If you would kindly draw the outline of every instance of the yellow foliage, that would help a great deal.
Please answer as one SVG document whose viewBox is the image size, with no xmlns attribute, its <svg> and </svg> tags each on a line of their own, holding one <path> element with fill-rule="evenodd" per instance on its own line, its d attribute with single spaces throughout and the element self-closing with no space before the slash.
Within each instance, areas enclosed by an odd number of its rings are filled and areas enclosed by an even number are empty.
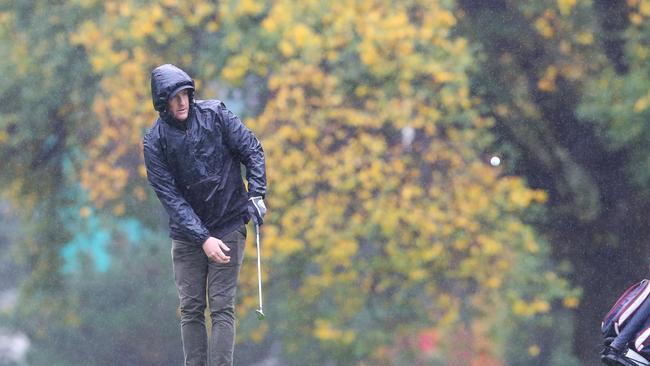
<svg viewBox="0 0 650 366">
<path fill-rule="evenodd" d="M 590 45 L 593 43 L 594 39 L 593 34 L 590 32 L 581 32 L 576 35 L 576 39 L 579 44 L 586 45 Z"/>
<path fill-rule="evenodd" d="M 541 351 L 540 347 L 537 345 L 533 345 L 528 348 L 528 354 L 533 357 L 538 357 Z"/>
<path fill-rule="evenodd" d="M 550 304 L 547 301 L 539 299 L 535 299 L 531 302 L 527 302 L 521 299 L 517 299 L 513 305 L 513 312 L 517 315 L 519 315 L 527 317 L 531 317 L 537 314 L 543 314 L 549 312 L 550 308 Z"/>
<path fill-rule="evenodd" d="M 259 343 L 263 340 L 265 336 L 268 331 L 268 323 L 265 322 L 260 324 L 260 325 L 257 329 L 253 330 L 250 337 L 254 342 Z"/>
<path fill-rule="evenodd" d="M 550 23 L 548 19 L 544 17 L 540 17 L 535 21 L 534 25 L 537 30 L 543 37 L 548 38 L 552 38 L 555 34 L 553 27 Z"/>
<path fill-rule="evenodd" d="M 561 14 L 565 16 L 570 14 L 572 9 L 574 8 L 577 2 L 577 0 L 557 0 L 558 7 L 559 9 Z"/>
<path fill-rule="evenodd" d="M 333 326 L 329 321 L 321 319 L 317 319 L 315 322 L 314 334 L 316 338 L 326 341 L 334 341 L 346 343 L 349 343 L 354 340 L 355 337 L 353 332 L 349 331 L 342 331 L 335 328 Z"/>
<path fill-rule="evenodd" d="M 249 68 L 250 64 L 250 59 L 249 55 L 243 55 L 243 54 L 231 58 L 223 69 L 222 72 L 222 76 L 228 81 L 234 84 L 239 84 L 242 80 Z"/>
<path fill-rule="evenodd" d="M 565 298 L 564 297 L 563 304 L 566 308 L 573 309 L 577 308 L 580 302 L 578 298 L 574 296 L 569 296 Z"/>
<path fill-rule="evenodd" d="M 640 113 L 646 110 L 650 104 L 650 95 L 644 95 L 635 102 L 633 108 L 634 112 L 639 113 Z"/>
<path fill-rule="evenodd" d="M 97 207 L 108 207 L 117 215 L 127 214 L 129 198 L 149 199 L 141 153 L 142 131 L 156 119 L 149 96 L 149 73 L 156 64 L 171 62 L 204 70 L 196 85 L 227 84 L 242 88 L 249 75 L 261 76 L 258 90 L 264 97 L 259 113 L 244 122 L 259 136 L 266 152 L 269 214 L 264 229 L 264 253 L 273 253 L 263 278 L 279 276 L 290 258 L 304 258 L 311 269 L 291 279 L 303 308 L 318 308 L 325 297 L 339 310 L 336 315 L 314 321 L 313 329 L 298 332 L 326 342 L 353 343 L 358 337 L 349 324 L 372 297 L 395 306 L 425 307 L 426 322 L 448 328 L 459 322 L 461 303 L 482 308 L 480 313 L 491 314 L 505 305 L 499 301 L 505 290 L 518 293 L 509 282 L 523 257 L 545 255 L 544 247 L 518 218 L 523 209 L 547 199 L 546 192 L 530 190 L 520 178 L 502 176 L 482 161 L 480 150 L 492 121 L 480 116 L 470 95 L 467 71 L 474 62 L 468 41 L 450 34 L 457 17 L 444 1 L 414 1 L 411 5 L 380 0 L 349 3 L 343 0 L 297 2 L 293 1 L 185 2 L 166 0 L 145 3 L 132 1 L 104 3 L 105 17 L 101 23 L 85 22 L 71 38 L 84 47 L 101 82 L 93 106 L 100 132 L 88 147 L 89 163 L 83 167 L 80 181 Z M 550 311 L 549 299 L 541 297 L 528 302 L 520 295 L 507 304 L 514 314 L 525 318 Z M 241 281 L 241 312 L 254 307 L 256 300 L 254 271 L 244 270 Z M 196 35 L 212 36 L 223 35 L 219 50 L 188 50 Z M 540 90 L 553 90 L 559 69 L 550 66 L 539 81 Z M 553 14 L 545 14 L 535 25 L 543 35 L 553 37 Z M 223 67 L 199 63 L 217 54 L 228 56 Z M 267 331 L 261 327 L 248 336 L 259 342 Z M 577 298 L 566 298 L 564 306 L 577 305 Z M 476 286 L 476 292 L 468 294 L 459 289 Z M 423 294 L 404 300 L 403 292 Z M 557 1 L 570 10 L 576 3 Z"/>
<path fill-rule="evenodd" d="M 647 17 L 650 16 L 650 1 L 648 0 L 640 0 L 638 7 L 639 11 L 640 14 Z"/>
<path fill-rule="evenodd" d="M 558 72 L 556 66 L 549 66 L 545 72 L 543 76 L 538 82 L 538 89 L 547 92 L 553 92 L 556 88 L 555 80 L 556 80 Z"/>
<path fill-rule="evenodd" d="M 256 15 L 264 9 L 264 6 L 262 2 L 254 0 L 242 0 L 238 1 L 238 5 L 235 9 L 235 16 L 239 17 Z"/>
</svg>

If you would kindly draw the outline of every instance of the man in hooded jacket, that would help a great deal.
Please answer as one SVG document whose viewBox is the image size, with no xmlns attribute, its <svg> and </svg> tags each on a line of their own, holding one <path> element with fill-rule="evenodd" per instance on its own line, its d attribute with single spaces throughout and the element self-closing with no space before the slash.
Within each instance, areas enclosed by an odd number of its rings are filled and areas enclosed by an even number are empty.
<svg viewBox="0 0 650 366">
<path fill-rule="evenodd" d="M 260 142 L 220 100 L 194 100 L 194 81 L 181 69 L 173 65 L 166 64 L 153 69 L 151 76 L 153 106 L 160 116 L 146 133 L 144 139 L 144 156 L 148 179 L 169 217 L 170 236 L 172 240 L 172 257 L 174 276 L 180 302 L 182 339 L 185 365 L 232 365 L 235 332 L 234 321 L 234 303 L 239 271 L 243 258 L 246 230 L 245 224 L 251 219 L 261 226 L 266 209 L 263 201 L 266 191 L 265 158 Z M 204 318 L 206 303 L 206 288 L 212 321 L 212 333 L 209 347 Z M 245 165 L 248 190 L 244 187 L 240 164 Z"/>
</svg>

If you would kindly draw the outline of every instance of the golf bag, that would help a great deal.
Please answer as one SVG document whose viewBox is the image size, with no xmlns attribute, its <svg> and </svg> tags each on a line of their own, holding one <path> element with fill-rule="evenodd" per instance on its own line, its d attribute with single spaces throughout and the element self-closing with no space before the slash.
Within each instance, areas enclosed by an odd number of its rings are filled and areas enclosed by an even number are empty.
<svg viewBox="0 0 650 366">
<path fill-rule="evenodd" d="M 605 340 L 605 345 L 608 346 L 613 340 L 628 323 L 628 322 L 636 313 L 639 308 L 650 296 L 650 281 L 644 279 L 627 289 L 618 299 L 614 305 L 604 318 L 601 324 L 601 330 Z M 650 365 L 650 324 L 650 318 L 645 324 L 636 334 L 632 341 L 630 341 L 624 355 L 629 361 L 631 365 Z"/>
</svg>

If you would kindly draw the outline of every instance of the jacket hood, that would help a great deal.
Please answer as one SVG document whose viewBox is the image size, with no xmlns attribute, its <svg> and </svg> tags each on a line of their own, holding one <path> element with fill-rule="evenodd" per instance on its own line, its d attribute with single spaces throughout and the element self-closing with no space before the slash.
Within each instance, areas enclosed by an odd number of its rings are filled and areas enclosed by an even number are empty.
<svg viewBox="0 0 650 366">
<path fill-rule="evenodd" d="M 190 89 L 190 104 L 193 103 L 194 82 L 186 72 L 171 64 L 165 64 L 155 68 L 151 74 L 151 92 L 154 109 L 162 114 L 166 112 L 168 100 L 181 90 Z"/>
</svg>

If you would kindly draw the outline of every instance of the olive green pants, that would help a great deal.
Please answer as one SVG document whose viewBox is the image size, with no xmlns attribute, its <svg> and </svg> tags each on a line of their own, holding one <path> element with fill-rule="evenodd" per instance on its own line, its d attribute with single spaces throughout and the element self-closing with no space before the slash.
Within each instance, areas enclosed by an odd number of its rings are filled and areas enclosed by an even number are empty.
<svg viewBox="0 0 650 366">
<path fill-rule="evenodd" d="M 172 259 L 175 282 L 180 302 L 181 330 L 185 366 L 230 366 L 233 362 L 235 331 L 235 297 L 240 268 L 243 260 L 246 237 L 246 226 L 242 226 L 221 239 L 229 248 L 230 262 L 225 264 L 215 262 L 208 259 L 200 245 L 176 240 L 172 240 Z M 206 306 L 209 305 L 212 323 L 212 329 L 209 348 L 204 316 Z M 206 290 L 208 300 L 206 305 Z"/>
</svg>

